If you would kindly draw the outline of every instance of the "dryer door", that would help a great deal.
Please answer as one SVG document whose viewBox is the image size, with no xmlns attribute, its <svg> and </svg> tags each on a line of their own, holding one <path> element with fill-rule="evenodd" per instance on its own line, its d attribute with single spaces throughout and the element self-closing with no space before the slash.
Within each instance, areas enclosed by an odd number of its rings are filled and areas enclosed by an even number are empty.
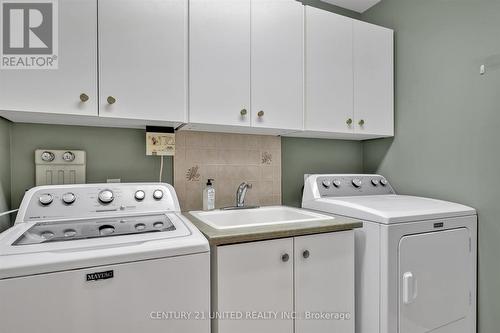
<svg viewBox="0 0 500 333">
<path fill-rule="evenodd" d="M 469 231 L 465 228 L 406 236 L 400 239 L 399 251 L 399 333 L 422 333 L 426 332 L 441 333 L 471 333 L 471 328 L 467 316 L 469 312 L 470 302 L 470 279 L 473 266 L 472 256 L 469 243 Z"/>
</svg>

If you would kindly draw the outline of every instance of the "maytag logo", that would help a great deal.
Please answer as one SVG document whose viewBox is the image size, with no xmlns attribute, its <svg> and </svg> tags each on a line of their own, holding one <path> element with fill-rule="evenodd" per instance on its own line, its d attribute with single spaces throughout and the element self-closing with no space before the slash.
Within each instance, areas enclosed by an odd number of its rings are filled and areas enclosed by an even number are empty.
<svg viewBox="0 0 500 333">
<path fill-rule="evenodd" d="M 1 55 L 0 69 L 58 69 L 58 0 L 32 0 L 28 2 L 23 1 L 5 0 L 0 0 L 0 5 L 1 31 L 0 35 L 1 45 L 0 49 Z"/>
<path fill-rule="evenodd" d="M 110 279 L 114 277 L 114 271 L 112 270 L 108 271 L 100 272 L 86 274 L 86 281 L 96 281 Z"/>
</svg>

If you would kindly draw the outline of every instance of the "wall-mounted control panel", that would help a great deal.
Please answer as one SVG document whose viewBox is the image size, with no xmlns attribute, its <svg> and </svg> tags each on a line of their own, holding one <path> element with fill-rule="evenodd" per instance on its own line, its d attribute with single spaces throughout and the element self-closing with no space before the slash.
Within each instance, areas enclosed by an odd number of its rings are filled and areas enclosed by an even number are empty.
<svg viewBox="0 0 500 333">
<path fill-rule="evenodd" d="M 362 175 L 364 174 L 350 175 L 333 174 L 329 175 L 312 175 L 306 176 L 306 180 L 309 177 L 313 177 L 320 195 L 322 197 L 335 197 L 367 195 L 380 195 L 395 194 L 395 191 L 385 177 L 378 175 Z"/>
<path fill-rule="evenodd" d="M 86 181 L 86 155 L 85 151 L 77 150 L 60 150 L 40 149 L 35 151 L 36 186 L 49 185 L 76 184 L 84 184 Z"/>
</svg>

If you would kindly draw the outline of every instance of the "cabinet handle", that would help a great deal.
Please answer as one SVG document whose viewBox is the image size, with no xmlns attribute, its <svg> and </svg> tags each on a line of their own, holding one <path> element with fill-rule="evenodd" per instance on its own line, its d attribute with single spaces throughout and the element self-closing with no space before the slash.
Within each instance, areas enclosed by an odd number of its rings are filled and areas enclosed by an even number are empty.
<svg viewBox="0 0 500 333">
<path fill-rule="evenodd" d="M 107 97 L 107 100 L 108 104 L 112 105 L 112 104 L 116 103 L 116 99 L 112 96 L 108 96 L 110 97 Z"/>
<path fill-rule="evenodd" d="M 247 110 L 246 109 L 242 109 L 240 112 L 241 116 L 246 116 L 247 114 Z"/>
<path fill-rule="evenodd" d="M 361 126 L 364 126 L 365 122 L 362 118 L 358 123 L 360 127 Z"/>
<path fill-rule="evenodd" d="M 286 254 L 283 254 L 281 258 L 283 262 L 288 262 L 289 260 L 289 254 L 285 253 Z"/>
<path fill-rule="evenodd" d="M 86 102 L 89 100 L 89 96 L 87 94 L 83 93 L 81 95 L 80 93 L 80 98 L 81 102 L 85 103 Z"/>
<path fill-rule="evenodd" d="M 260 110 L 262 111 L 259 111 L 257 115 L 258 115 L 259 118 L 262 118 L 264 115 L 264 111 Z"/>
<path fill-rule="evenodd" d="M 350 126 L 352 124 L 353 120 L 350 118 L 349 117 L 346 121 L 346 124 Z"/>
<path fill-rule="evenodd" d="M 302 257 L 306 259 L 310 257 L 310 251 L 308 250 L 304 250 L 302 255 L 304 256 Z"/>
</svg>

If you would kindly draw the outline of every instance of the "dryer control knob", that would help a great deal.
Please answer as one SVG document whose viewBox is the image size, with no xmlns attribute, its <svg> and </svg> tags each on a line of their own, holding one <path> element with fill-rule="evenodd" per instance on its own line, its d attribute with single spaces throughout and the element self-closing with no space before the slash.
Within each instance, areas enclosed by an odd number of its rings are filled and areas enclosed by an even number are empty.
<svg viewBox="0 0 500 333">
<path fill-rule="evenodd" d="M 356 178 L 355 177 L 352 181 L 353 186 L 357 188 L 360 188 L 362 184 L 362 181 L 360 179 Z"/>
<path fill-rule="evenodd" d="M 114 193 L 110 190 L 101 190 L 103 191 L 99 192 L 98 197 L 99 201 L 104 204 L 108 204 L 112 202 L 114 199 Z"/>
<path fill-rule="evenodd" d="M 338 188 L 342 185 L 341 184 L 340 180 L 336 179 L 334 180 L 332 181 L 334 182 L 332 182 L 335 187 Z"/>
<path fill-rule="evenodd" d="M 50 194 L 44 194 L 40 196 L 39 199 L 40 204 L 44 205 L 42 206 L 47 206 L 51 204 L 53 201 L 53 196 Z"/>
<path fill-rule="evenodd" d="M 154 199 L 159 200 L 161 200 L 162 199 L 164 194 L 162 190 L 158 189 L 154 191 L 153 194 Z"/>
<path fill-rule="evenodd" d="M 378 186 L 380 183 L 378 179 L 372 179 L 371 182 L 373 186 Z"/>
<path fill-rule="evenodd" d="M 329 180 L 324 180 L 322 183 L 322 184 L 325 188 L 329 188 L 331 185 L 331 181 Z"/>
<path fill-rule="evenodd" d="M 380 182 L 380 183 L 382 186 L 386 186 L 388 183 L 389 182 L 385 179 L 381 179 Z"/>
</svg>

